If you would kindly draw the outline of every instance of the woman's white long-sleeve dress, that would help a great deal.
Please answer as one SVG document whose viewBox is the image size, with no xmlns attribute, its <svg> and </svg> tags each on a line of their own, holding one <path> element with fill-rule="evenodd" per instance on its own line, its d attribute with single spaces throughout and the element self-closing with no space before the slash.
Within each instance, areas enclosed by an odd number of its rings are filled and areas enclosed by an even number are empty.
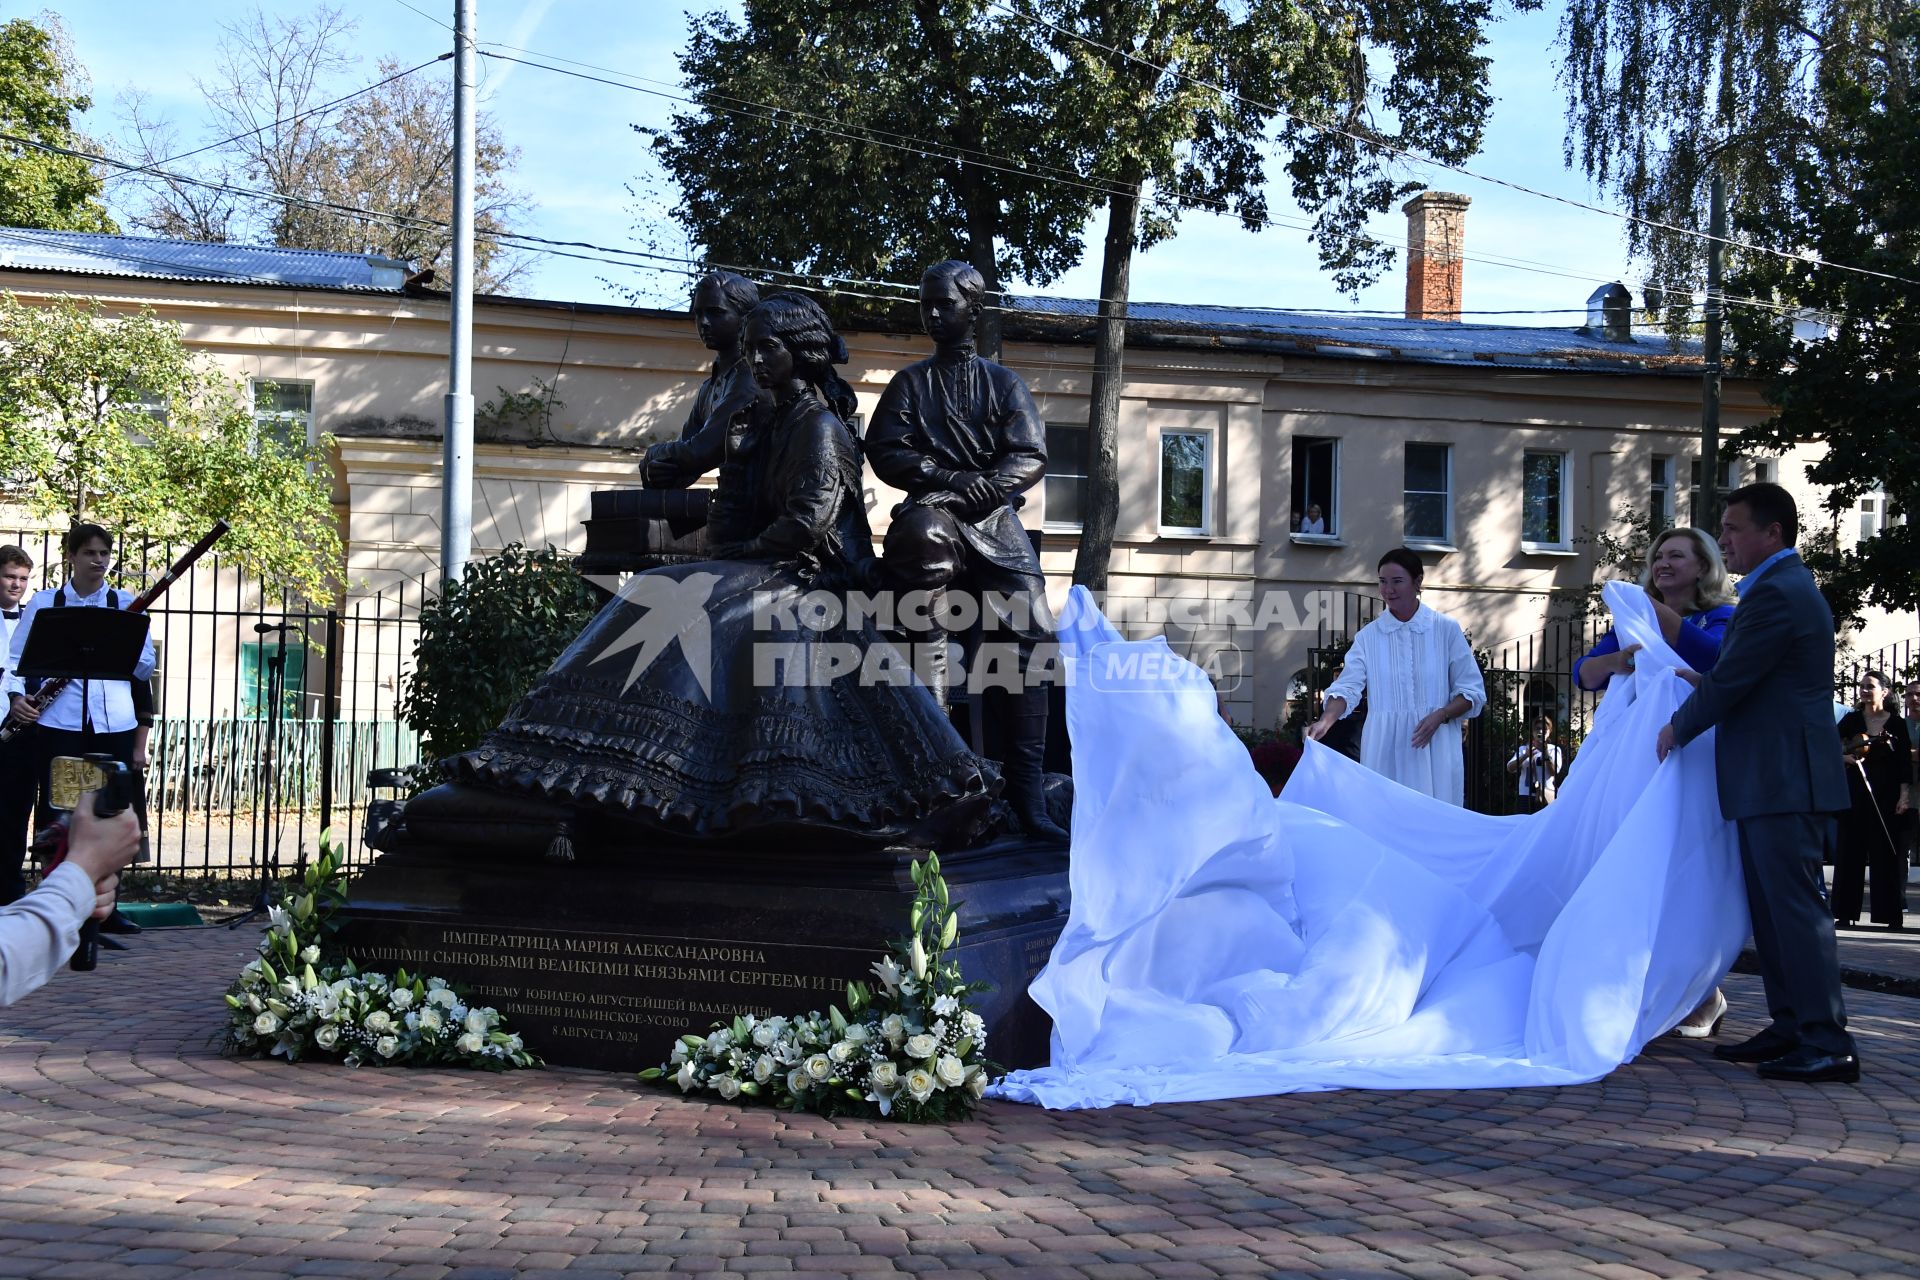
<svg viewBox="0 0 1920 1280">
<path fill-rule="evenodd" d="M 1405 623 L 1386 612 L 1357 632 L 1342 671 L 1326 695 L 1345 699 L 1348 715 L 1365 693 L 1369 705 L 1361 743 L 1361 762 L 1369 768 L 1412 789 L 1455 805 L 1464 804 L 1463 720 L 1480 714 L 1486 699 L 1483 677 L 1458 623 L 1422 603 Z M 1447 705 L 1457 694 L 1470 702 L 1466 715 L 1439 726 L 1427 747 L 1416 749 L 1410 743 L 1415 728 L 1423 717 Z"/>
</svg>

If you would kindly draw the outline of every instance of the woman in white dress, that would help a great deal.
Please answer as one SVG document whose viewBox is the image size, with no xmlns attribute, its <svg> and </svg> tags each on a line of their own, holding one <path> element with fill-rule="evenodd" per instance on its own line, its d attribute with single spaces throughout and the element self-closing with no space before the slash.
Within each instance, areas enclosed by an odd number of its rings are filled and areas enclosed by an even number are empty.
<svg viewBox="0 0 1920 1280">
<path fill-rule="evenodd" d="M 1357 632 L 1340 674 L 1328 691 L 1322 716 L 1304 731 L 1309 739 L 1319 741 L 1367 694 L 1370 709 L 1362 736 L 1361 763 L 1410 789 L 1457 806 L 1464 803 L 1464 764 L 1461 720 L 1480 714 L 1486 699 L 1483 677 L 1458 623 L 1420 602 L 1425 567 L 1413 551 L 1397 547 L 1380 558 L 1378 579 L 1386 612 Z"/>
</svg>

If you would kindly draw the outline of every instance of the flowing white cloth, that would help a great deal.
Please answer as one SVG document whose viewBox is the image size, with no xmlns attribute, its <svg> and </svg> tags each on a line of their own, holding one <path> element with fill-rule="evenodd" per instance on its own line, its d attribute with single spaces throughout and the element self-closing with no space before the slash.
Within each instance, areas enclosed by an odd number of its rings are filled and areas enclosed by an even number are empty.
<svg viewBox="0 0 1920 1280">
<path fill-rule="evenodd" d="M 1341 673 L 1327 690 L 1328 698 L 1341 697 L 1350 715 L 1364 693 L 1369 707 L 1361 738 L 1361 763 L 1411 789 L 1459 806 L 1464 803 L 1463 722 L 1479 714 L 1485 703 L 1484 680 L 1459 623 L 1421 603 L 1405 622 L 1386 612 L 1361 628 L 1349 648 Z M 1448 705 L 1456 695 L 1469 701 L 1467 714 L 1438 726 L 1426 747 L 1415 748 L 1410 739 L 1422 718 Z"/>
<path fill-rule="evenodd" d="M 994 1095 L 1058 1108 L 1137 1104 L 1351 1087 L 1440 1088 L 1574 1084 L 1603 1076 L 1686 1015 L 1728 969 L 1748 931 L 1733 828 L 1718 814 L 1712 743 L 1703 738 L 1657 763 L 1656 734 L 1688 691 L 1643 591 L 1610 583 L 1605 592 L 1624 640 L 1643 644 L 1632 677 L 1616 677 L 1555 805 L 1523 818 L 1481 816 L 1409 790 L 1313 742 L 1277 803 L 1218 714 L 1208 679 L 1156 640 L 1124 642 L 1079 589 L 1062 619 L 1075 773 L 1070 918 L 1031 994 L 1055 1019 L 1051 1065 L 1006 1076 Z"/>
</svg>

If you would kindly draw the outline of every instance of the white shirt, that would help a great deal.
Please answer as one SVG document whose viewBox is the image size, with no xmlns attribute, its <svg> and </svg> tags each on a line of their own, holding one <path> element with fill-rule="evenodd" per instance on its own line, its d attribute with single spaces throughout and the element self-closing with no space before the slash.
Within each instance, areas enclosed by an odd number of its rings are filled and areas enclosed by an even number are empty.
<svg viewBox="0 0 1920 1280">
<path fill-rule="evenodd" d="M 1531 785 L 1537 776 L 1539 781 L 1538 794 L 1549 803 L 1553 798 L 1556 787 L 1555 779 L 1561 770 L 1564 758 L 1561 748 L 1556 744 L 1547 742 L 1541 750 L 1542 760 L 1535 762 L 1528 759 L 1533 748 L 1530 740 L 1520 746 L 1508 762 L 1509 767 L 1518 764 L 1518 795 L 1525 796 L 1536 794 Z"/>
<path fill-rule="evenodd" d="M 1324 519 L 1316 519 L 1309 517 L 1303 517 L 1298 532 L 1304 535 L 1325 535 L 1325 524 Z"/>
<path fill-rule="evenodd" d="M 1361 761 L 1366 766 L 1410 788 L 1455 805 L 1464 804 L 1463 720 L 1480 714 L 1486 699 L 1483 677 L 1458 623 L 1422 603 L 1405 623 L 1385 612 L 1357 633 L 1339 677 L 1327 691 L 1327 696 L 1343 698 L 1349 715 L 1364 693 L 1370 707 L 1362 735 Z M 1412 732 L 1423 717 L 1446 706 L 1456 695 L 1466 698 L 1470 706 L 1463 717 L 1441 724 L 1425 748 L 1411 746 Z"/>
<path fill-rule="evenodd" d="M 130 684 L 124 681 L 95 681 L 71 682 L 42 714 L 38 724 L 53 729 L 79 731 L 85 726 L 83 711 L 89 713 L 93 731 L 101 733 L 123 732 L 137 727 Z M 70 581 L 58 589 L 42 589 L 29 599 L 10 637 L 3 690 L 9 695 L 26 694 L 26 684 L 16 673 L 36 616 L 42 608 L 53 608 L 56 594 L 64 591 L 66 607 L 107 607 L 109 589 L 122 610 L 134 599 L 133 593 L 104 585 L 90 595 L 80 596 Z M 135 680 L 150 679 L 155 667 L 155 655 L 150 633 L 143 642 L 140 658 L 133 672 Z"/>
<path fill-rule="evenodd" d="M 0 678 L 10 673 L 12 669 L 10 665 L 14 632 L 19 629 L 20 620 L 0 617 Z"/>
</svg>

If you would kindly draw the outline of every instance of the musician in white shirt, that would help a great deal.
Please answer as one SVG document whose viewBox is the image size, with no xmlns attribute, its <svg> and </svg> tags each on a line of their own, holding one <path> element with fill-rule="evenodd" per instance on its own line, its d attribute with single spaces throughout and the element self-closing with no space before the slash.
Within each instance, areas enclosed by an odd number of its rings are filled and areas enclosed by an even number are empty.
<svg viewBox="0 0 1920 1280">
<path fill-rule="evenodd" d="M 55 816 L 50 807 L 50 762 L 56 757 L 102 752 L 133 768 L 138 728 L 131 683 L 117 680 L 73 681 L 34 717 L 27 683 L 17 671 L 37 617 L 47 609 L 67 607 L 104 607 L 124 609 L 136 598 L 132 592 L 107 586 L 105 577 L 113 561 L 113 536 L 99 524 L 75 524 L 63 540 L 69 579 L 61 587 L 39 590 L 26 605 L 12 635 L 3 689 L 12 697 L 13 716 L 35 720 L 35 759 L 39 784 L 39 823 L 45 825 Z M 149 680 L 155 668 L 155 655 L 150 636 L 144 641 L 133 679 Z M 116 915 L 102 928 L 110 932 L 135 932 Z M 144 828 L 145 798 L 136 787 L 135 810 Z"/>
<path fill-rule="evenodd" d="M 31 722 L 21 722 L 11 739 L 0 745 L 0 906 L 18 900 L 25 890 L 22 872 L 28 840 L 28 830 L 37 791 Z M 33 559 L 21 546 L 0 546 L 0 678 L 7 674 L 11 642 L 32 580 Z"/>
</svg>

